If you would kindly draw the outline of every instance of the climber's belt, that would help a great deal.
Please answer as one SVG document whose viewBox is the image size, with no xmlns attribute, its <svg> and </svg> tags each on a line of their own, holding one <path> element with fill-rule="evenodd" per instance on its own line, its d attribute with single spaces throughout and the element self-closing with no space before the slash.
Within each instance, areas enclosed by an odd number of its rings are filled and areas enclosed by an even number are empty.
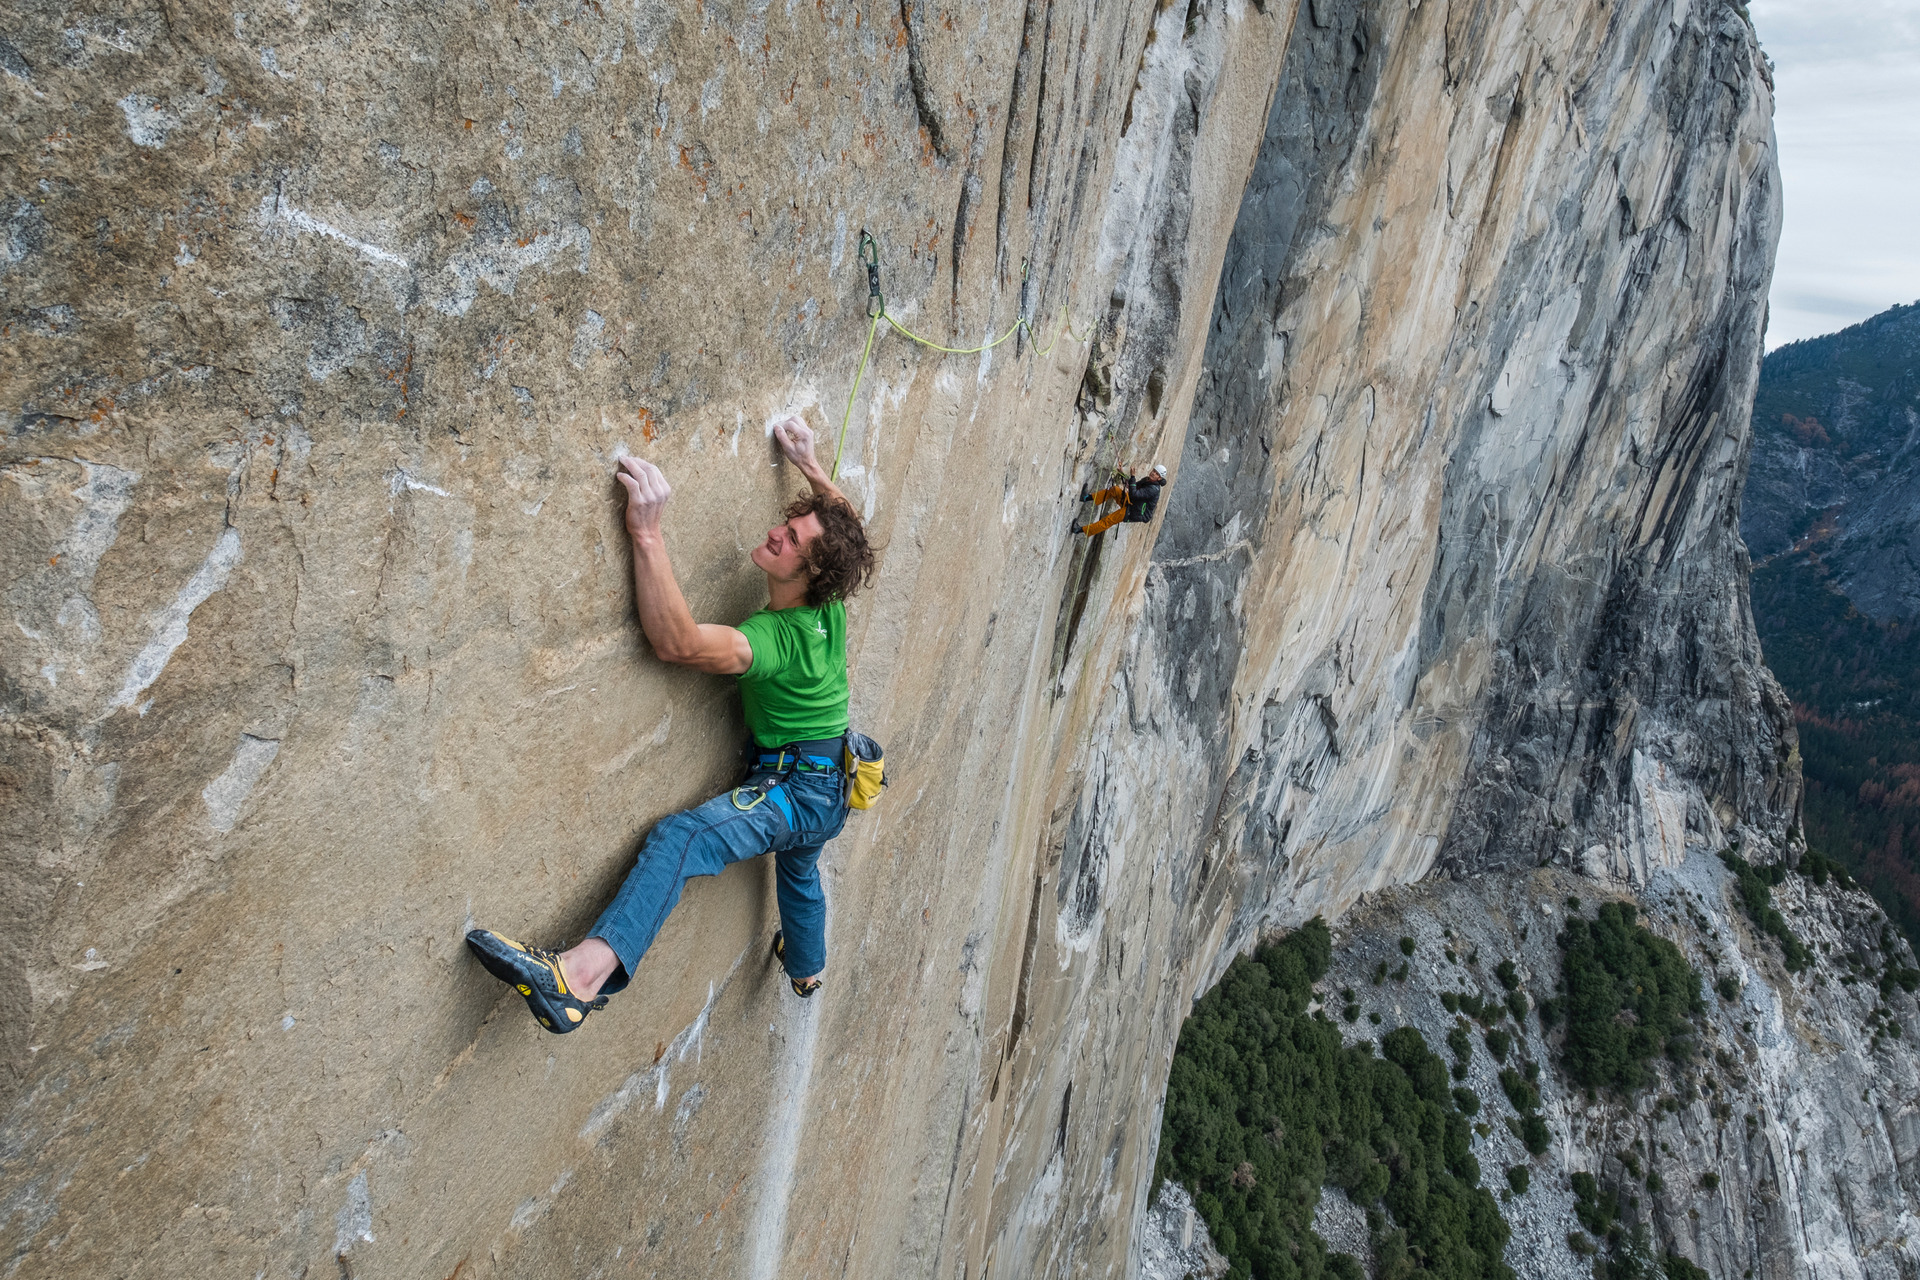
<svg viewBox="0 0 1920 1280">
<path fill-rule="evenodd" d="M 837 735 L 832 738 L 791 743 L 780 749 L 790 753 L 824 756 L 831 758 L 837 756 L 843 744 L 844 735 Z"/>
<path fill-rule="evenodd" d="M 803 771 L 827 771 L 841 768 L 839 759 L 843 746 L 843 738 L 838 737 L 831 739 L 815 740 L 793 743 L 771 750 L 761 747 L 757 759 L 757 769 L 770 769 L 783 773 L 791 769 Z"/>
</svg>

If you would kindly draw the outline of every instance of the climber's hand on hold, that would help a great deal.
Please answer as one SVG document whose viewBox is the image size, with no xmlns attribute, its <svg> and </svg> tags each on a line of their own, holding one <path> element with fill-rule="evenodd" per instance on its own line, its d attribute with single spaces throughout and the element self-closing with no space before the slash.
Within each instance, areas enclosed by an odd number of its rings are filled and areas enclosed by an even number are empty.
<svg viewBox="0 0 1920 1280">
<path fill-rule="evenodd" d="M 772 432 L 783 454 L 802 474 L 815 492 L 829 495 L 851 507 L 816 458 L 814 451 L 814 432 L 799 415 L 789 414 L 773 423 Z"/>
<path fill-rule="evenodd" d="M 616 478 L 628 494 L 625 522 L 630 537 L 659 537 L 662 511 L 672 492 L 661 470 L 654 464 L 642 459 L 624 457 L 619 460 Z"/>
<path fill-rule="evenodd" d="M 660 659 L 715 674 L 740 674 L 752 667 L 752 648 L 744 633 L 729 626 L 696 623 L 676 580 L 661 533 L 661 513 L 672 492 L 659 468 L 645 459 L 619 458 L 616 478 L 627 492 L 626 526 L 632 541 L 636 605 L 644 633 Z"/>
<path fill-rule="evenodd" d="M 790 414 L 777 421 L 773 427 L 773 434 L 784 456 L 806 474 L 819 468 L 814 453 L 814 432 L 799 415 Z"/>
</svg>

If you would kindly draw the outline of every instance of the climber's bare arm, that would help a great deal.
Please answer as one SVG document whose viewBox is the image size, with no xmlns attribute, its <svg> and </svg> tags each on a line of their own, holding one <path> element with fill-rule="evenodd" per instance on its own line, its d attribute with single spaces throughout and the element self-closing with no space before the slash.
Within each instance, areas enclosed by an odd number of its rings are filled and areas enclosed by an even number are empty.
<svg viewBox="0 0 1920 1280">
<path fill-rule="evenodd" d="M 729 626 L 696 623 L 679 588 L 661 534 L 661 514 L 672 491 L 658 467 L 644 460 L 622 457 L 616 477 L 627 492 L 626 526 L 632 543 L 637 606 L 643 630 L 660 659 L 715 674 L 741 674 L 750 668 L 753 656 L 750 643 L 742 632 Z"/>
<path fill-rule="evenodd" d="M 798 415 L 790 415 L 775 423 L 773 433 L 785 457 L 797 467 L 815 492 L 830 495 L 851 509 L 852 505 L 835 485 L 814 455 L 814 433 Z"/>
</svg>

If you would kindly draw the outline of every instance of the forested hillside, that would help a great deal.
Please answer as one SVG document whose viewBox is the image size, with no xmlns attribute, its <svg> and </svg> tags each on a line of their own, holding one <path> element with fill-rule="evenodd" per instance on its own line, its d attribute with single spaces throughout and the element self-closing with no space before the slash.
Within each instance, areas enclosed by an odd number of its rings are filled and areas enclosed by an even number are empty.
<svg viewBox="0 0 1920 1280">
<path fill-rule="evenodd" d="M 1784 1280 L 1833 1274 L 1803 1259 L 1872 1258 L 1861 1276 L 1913 1275 L 1912 1170 L 1894 1150 L 1916 1085 L 1912 1030 L 1920 1024 L 1920 967 L 1871 901 L 1810 855 L 1791 873 L 1777 845 L 1695 852 L 1630 892 L 1553 867 L 1427 881 L 1386 891 L 1327 926 L 1316 919 L 1239 957 L 1183 1024 L 1170 1074 L 1156 1176 L 1185 1188 L 1227 1260 L 1227 1280 L 1735 1280 Z M 1886 1189 L 1799 1202 L 1777 1193 L 1781 1151 L 1796 1151 L 1802 1186 Z"/>
<path fill-rule="evenodd" d="M 1752 583 L 1754 612 L 1770 667 L 1794 701 L 1805 781 L 1805 830 L 1810 847 L 1832 857 L 1865 882 L 1909 938 L 1920 940 L 1920 628 L 1911 620 L 1879 623 L 1861 613 L 1838 588 L 1816 549 L 1786 553 L 1756 569 Z"/>
<path fill-rule="evenodd" d="M 1766 358 L 1754 409 L 1755 449 L 1741 526 L 1757 563 L 1751 584 L 1754 613 L 1768 664 L 1795 703 L 1805 780 L 1805 821 L 1809 843 L 1863 879 L 1910 938 L 1920 939 L 1920 631 L 1920 483 L 1915 446 L 1920 437 L 1920 304 L 1897 307 L 1837 334 L 1788 345 Z"/>
</svg>

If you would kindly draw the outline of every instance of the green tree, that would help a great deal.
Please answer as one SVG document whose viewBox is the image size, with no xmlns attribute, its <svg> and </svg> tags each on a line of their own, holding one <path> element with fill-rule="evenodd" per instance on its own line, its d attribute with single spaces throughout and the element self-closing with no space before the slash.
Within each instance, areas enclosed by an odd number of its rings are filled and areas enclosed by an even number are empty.
<svg viewBox="0 0 1920 1280">
<path fill-rule="evenodd" d="M 1571 918 L 1562 934 L 1564 998 L 1556 1004 L 1567 1025 L 1561 1060 L 1569 1078 L 1579 1087 L 1637 1089 L 1652 1080 L 1648 1062 L 1691 1034 L 1690 1018 L 1705 1010 L 1700 977 L 1674 945 L 1638 924 L 1636 909 L 1628 903 L 1603 903 L 1595 919 Z"/>
<path fill-rule="evenodd" d="M 1380 1275 L 1396 1274 L 1397 1258 L 1428 1280 L 1513 1280 L 1502 1258 L 1509 1231 L 1471 1153 L 1472 1130 L 1453 1093 L 1445 1064 L 1412 1027 L 1390 1030 L 1377 1045 L 1343 1046 L 1335 1023 L 1306 1014 L 1314 983 L 1326 973 L 1332 943 L 1323 921 L 1317 920 L 1231 964 L 1218 986 L 1199 1001 L 1182 1029 L 1169 1079 L 1157 1173 L 1186 1184 L 1237 1279 L 1358 1280 L 1358 1262 L 1330 1251 L 1310 1226 L 1322 1184 L 1336 1185 L 1383 1223 L 1373 1242 Z"/>
</svg>

